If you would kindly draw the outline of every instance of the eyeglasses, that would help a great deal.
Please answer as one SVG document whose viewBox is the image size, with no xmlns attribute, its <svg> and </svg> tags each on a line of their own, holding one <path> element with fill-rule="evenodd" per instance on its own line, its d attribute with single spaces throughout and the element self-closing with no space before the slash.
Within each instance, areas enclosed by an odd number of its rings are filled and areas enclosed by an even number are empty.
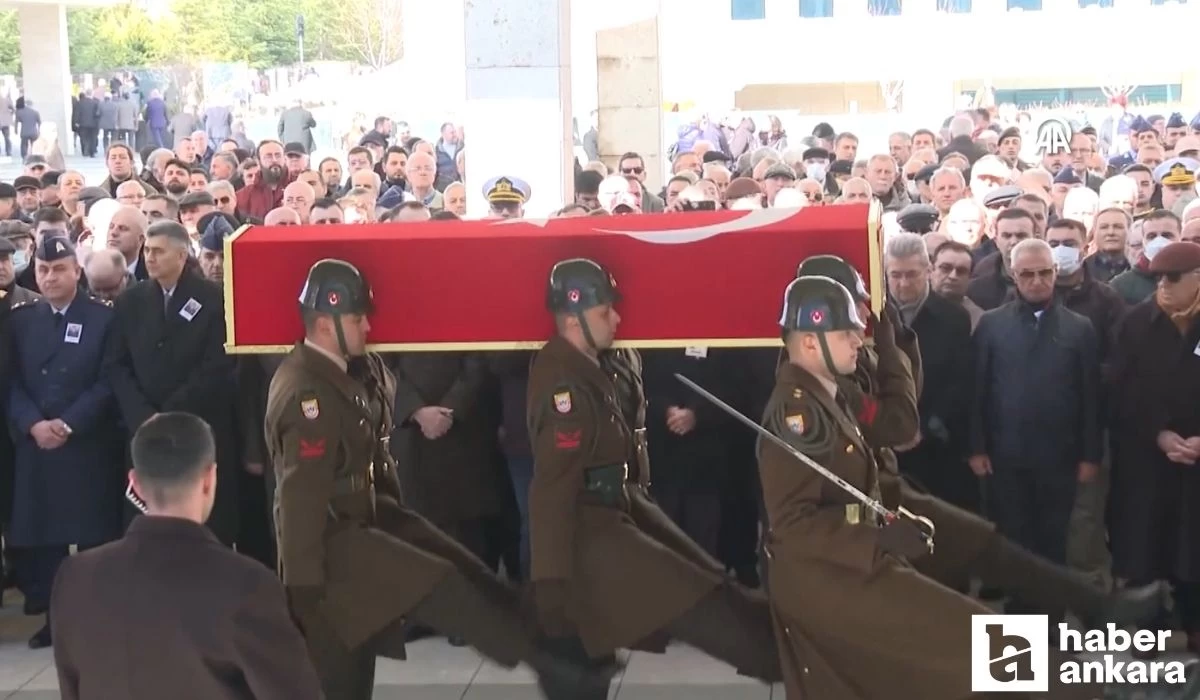
<svg viewBox="0 0 1200 700">
<path fill-rule="evenodd" d="M 1023 281 L 1033 281 L 1034 279 L 1049 280 L 1053 278 L 1055 274 L 1055 270 L 1051 268 L 1036 270 L 1022 270 L 1017 273 L 1017 277 Z"/>
<path fill-rule="evenodd" d="M 631 167 L 629 168 L 622 168 L 621 170 L 622 174 L 629 175 L 641 175 L 644 171 L 644 167 Z"/>
</svg>

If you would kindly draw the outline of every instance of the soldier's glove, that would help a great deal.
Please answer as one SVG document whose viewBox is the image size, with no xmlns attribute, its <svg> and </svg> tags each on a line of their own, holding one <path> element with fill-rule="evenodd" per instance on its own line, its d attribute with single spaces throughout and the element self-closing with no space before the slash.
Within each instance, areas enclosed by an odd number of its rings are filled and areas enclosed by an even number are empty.
<svg viewBox="0 0 1200 700">
<path fill-rule="evenodd" d="M 886 525 L 881 529 L 877 545 L 881 551 L 910 561 L 914 561 L 929 554 L 929 549 L 924 535 L 917 526 L 908 520 L 901 518 Z"/>
<path fill-rule="evenodd" d="M 550 638 L 558 638 L 570 636 L 575 633 L 575 628 L 567 614 L 567 604 L 569 597 L 568 583 L 564 580 L 558 579 L 535 581 L 533 590 L 538 622 L 543 634 Z"/>
<path fill-rule="evenodd" d="M 872 314 L 872 334 L 878 350 L 892 349 L 896 348 L 897 329 L 899 325 L 896 321 L 896 316 L 893 316 L 890 305 L 885 305 L 883 313 L 879 315 Z"/>
</svg>

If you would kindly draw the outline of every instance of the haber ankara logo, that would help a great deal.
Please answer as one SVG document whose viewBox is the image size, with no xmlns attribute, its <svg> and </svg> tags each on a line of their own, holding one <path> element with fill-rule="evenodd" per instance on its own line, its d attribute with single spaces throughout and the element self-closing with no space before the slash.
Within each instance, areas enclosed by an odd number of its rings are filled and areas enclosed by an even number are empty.
<svg viewBox="0 0 1200 700">
<path fill-rule="evenodd" d="M 1047 615 L 973 615 L 971 622 L 971 692 L 1047 692 L 1049 685 L 1049 620 Z"/>
</svg>

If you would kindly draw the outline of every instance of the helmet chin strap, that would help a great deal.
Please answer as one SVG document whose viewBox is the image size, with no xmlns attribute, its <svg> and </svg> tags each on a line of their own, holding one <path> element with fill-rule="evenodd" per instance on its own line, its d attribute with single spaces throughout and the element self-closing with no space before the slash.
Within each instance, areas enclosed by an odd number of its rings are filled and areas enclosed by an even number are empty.
<svg viewBox="0 0 1200 700">
<path fill-rule="evenodd" d="M 825 332 L 820 332 L 818 336 L 820 346 L 824 362 L 831 375 L 836 378 L 842 374 L 836 367 L 832 359 L 831 353 L 828 346 Z"/>
<path fill-rule="evenodd" d="M 575 313 L 575 315 L 580 325 L 584 338 L 590 348 L 598 353 L 599 349 L 595 342 L 588 323 L 587 322 L 582 311 Z"/>
<path fill-rule="evenodd" d="M 342 327 L 340 322 L 341 318 L 341 314 L 334 312 L 331 316 L 334 323 L 339 350 L 342 357 L 348 361 L 351 356 L 349 352 Z"/>
</svg>

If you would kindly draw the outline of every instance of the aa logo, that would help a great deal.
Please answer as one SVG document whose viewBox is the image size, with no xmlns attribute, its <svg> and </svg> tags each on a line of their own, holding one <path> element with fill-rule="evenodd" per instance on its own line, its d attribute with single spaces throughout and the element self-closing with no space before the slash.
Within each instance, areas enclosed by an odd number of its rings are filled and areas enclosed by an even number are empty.
<svg viewBox="0 0 1200 700">
<path fill-rule="evenodd" d="M 1044 615 L 973 615 L 971 626 L 971 660 L 972 692 L 1046 692 L 1049 687 L 1049 674 L 1048 617 Z"/>
<path fill-rule="evenodd" d="M 1042 122 L 1036 129 L 1035 151 L 1039 154 L 1056 154 L 1070 151 L 1070 143 L 1073 132 L 1071 125 L 1064 119 L 1052 117 Z"/>
</svg>

